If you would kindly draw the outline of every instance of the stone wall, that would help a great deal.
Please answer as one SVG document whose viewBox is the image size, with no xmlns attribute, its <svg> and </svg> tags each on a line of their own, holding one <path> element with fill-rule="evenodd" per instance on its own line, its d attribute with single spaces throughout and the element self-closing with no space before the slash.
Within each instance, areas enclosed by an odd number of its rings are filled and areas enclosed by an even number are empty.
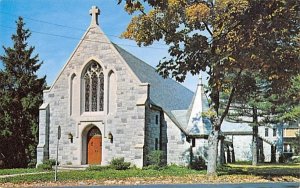
<svg viewBox="0 0 300 188">
<path fill-rule="evenodd" d="M 194 158 L 196 158 L 200 157 L 206 161 L 208 161 L 208 140 L 203 138 L 199 138 L 195 140 L 195 147 L 193 149 L 193 154 Z"/>
<path fill-rule="evenodd" d="M 146 118 L 145 137 L 145 149 L 144 154 L 146 158 L 145 163 L 147 163 L 147 158 L 150 153 L 155 150 L 160 150 L 161 148 L 161 129 L 160 114 L 160 110 L 152 108 L 148 105 L 147 104 L 146 111 Z"/>
<path fill-rule="evenodd" d="M 44 160 L 49 159 L 49 114 L 49 104 L 47 103 L 45 103 L 40 107 L 39 112 L 39 143 L 37 147 L 37 165 L 41 164 L 43 161 Z"/>
<path fill-rule="evenodd" d="M 83 39 L 89 40 L 82 40 L 59 75 L 50 90 L 44 93 L 44 103 L 49 103 L 49 158 L 56 158 L 57 134 L 58 126 L 61 126 L 62 136 L 59 145 L 59 162 L 62 164 L 72 164 L 77 165 L 86 163 L 85 157 L 86 153 L 86 144 L 84 139 L 88 130 L 93 126 L 97 126 L 100 130 L 102 134 L 102 164 L 108 164 L 113 157 L 124 157 L 125 161 L 129 161 L 140 167 L 143 165 L 144 130 L 145 128 L 145 106 L 136 104 L 147 99 L 148 91 L 148 85 L 140 82 L 120 56 L 114 47 L 104 35 L 100 29 L 96 27 L 90 27 Z M 82 72 L 84 68 L 91 60 L 98 62 L 103 69 L 105 82 L 104 87 L 105 91 L 108 91 L 108 75 L 113 71 L 115 77 L 116 91 L 115 99 L 116 103 L 115 107 L 108 111 L 109 104 L 105 103 L 104 107 L 104 111 L 87 113 L 82 111 L 82 104 L 81 100 L 82 96 L 81 84 Z M 113 136 L 113 142 L 110 141 L 107 136 L 110 131 Z M 104 101 L 108 101 L 109 93 L 105 92 L 104 97 Z M 73 143 L 68 137 L 69 133 L 73 135 Z M 38 156 L 38 160 L 42 157 Z"/>
<path fill-rule="evenodd" d="M 178 128 L 168 116 L 167 114 L 164 114 L 165 119 L 167 128 L 166 134 L 167 132 L 167 163 L 170 164 L 174 164 L 181 165 L 185 166 L 189 164 L 190 156 L 190 144 L 186 141 L 186 137 L 184 133 Z"/>
</svg>

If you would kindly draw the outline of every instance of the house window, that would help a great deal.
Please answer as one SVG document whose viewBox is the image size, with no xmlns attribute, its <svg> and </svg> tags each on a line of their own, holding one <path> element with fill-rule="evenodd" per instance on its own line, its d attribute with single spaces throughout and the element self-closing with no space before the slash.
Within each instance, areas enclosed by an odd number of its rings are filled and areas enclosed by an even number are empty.
<svg viewBox="0 0 300 188">
<path fill-rule="evenodd" d="M 158 126 L 158 115 L 156 115 L 156 120 L 155 121 Z"/>
<path fill-rule="evenodd" d="M 268 137 L 268 128 L 265 128 L 265 137 Z"/>
<path fill-rule="evenodd" d="M 104 103 L 103 105 L 104 93 L 104 79 L 103 70 L 102 68 L 97 62 L 93 61 L 87 68 L 84 73 L 83 75 L 84 85 L 84 111 L 87 112 L 92 112 L 103 111 Z"/>
<path fill-rule="evenodd" d="M 273 137 L 277 136 L 276 135 L 276 130 L 277 129 L 273 128 Z"/>
</svg>

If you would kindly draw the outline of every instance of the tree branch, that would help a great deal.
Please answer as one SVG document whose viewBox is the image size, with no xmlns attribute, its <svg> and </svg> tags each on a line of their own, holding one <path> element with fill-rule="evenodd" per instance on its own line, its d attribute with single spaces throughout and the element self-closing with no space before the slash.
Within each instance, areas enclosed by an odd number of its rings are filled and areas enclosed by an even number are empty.
<svg viewBox="0 0 300 188">
<path fill-rule="evenodd" d="M 152 20 L 152 21 L 156 26 L 162 30 L 167 34 L 169 34 L 169 33 L 165 28 L 161 27 L 162 26 L 156 23 L 156 22 Z M 140 11 L 145 17 L 147 15 L 144 11 L 140 9 Z"/>
<path fill-rule="evenodd" d="M 238 83 L 242 70 L 241 69 L 236 77 L 232 88 L 231 91 L 226 107 L 220 119 L 218 127 L 219 126 L 222 124 L 222 123 L 227 114 L 228 114 L 231 103 L 233 99 L 235 93 L 236 87 Z"/>
<path fill-rule="evenodd" d="M 205 22 L 203 22 L 205 26 L 205 27 L 211 36 L 213 37 L 213 33 L 212 32 L 209 28 L 207 23 Z"/>
</svg>

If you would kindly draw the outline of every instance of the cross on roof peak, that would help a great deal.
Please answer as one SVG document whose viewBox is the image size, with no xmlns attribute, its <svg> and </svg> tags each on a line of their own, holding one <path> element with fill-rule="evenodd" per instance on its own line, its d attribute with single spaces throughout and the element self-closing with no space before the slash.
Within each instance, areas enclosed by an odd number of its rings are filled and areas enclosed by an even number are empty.
<svg viewBox="0 0 300 188">
<path fill-rule="evenodd" d="M 89 12 L 90 14 L 91 16 L 92 14 L 91 25 L 98 25 L 98 15 L 100 14 L 100 10 L 96 7 L 98 6 L 92 6 L 92 7 Z"/>
</svg>

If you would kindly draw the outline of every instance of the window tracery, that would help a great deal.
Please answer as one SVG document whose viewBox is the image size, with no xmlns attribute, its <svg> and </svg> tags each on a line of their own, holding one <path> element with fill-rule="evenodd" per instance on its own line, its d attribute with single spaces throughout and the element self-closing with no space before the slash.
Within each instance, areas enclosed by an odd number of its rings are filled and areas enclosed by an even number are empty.
<svg viewBox="0 0 300 188">
<path fill-rule="evenodd" d="M 97 62 L 93 61 L 88 67 L 85 72 L 84 75 L 84 108 L 85 112 L 92 112 L 103 111 L 103 107 L 104 107 L 103 103 L 104 97 L 104 79 L 103 70 L 102 68 Z"/>
</svg>

